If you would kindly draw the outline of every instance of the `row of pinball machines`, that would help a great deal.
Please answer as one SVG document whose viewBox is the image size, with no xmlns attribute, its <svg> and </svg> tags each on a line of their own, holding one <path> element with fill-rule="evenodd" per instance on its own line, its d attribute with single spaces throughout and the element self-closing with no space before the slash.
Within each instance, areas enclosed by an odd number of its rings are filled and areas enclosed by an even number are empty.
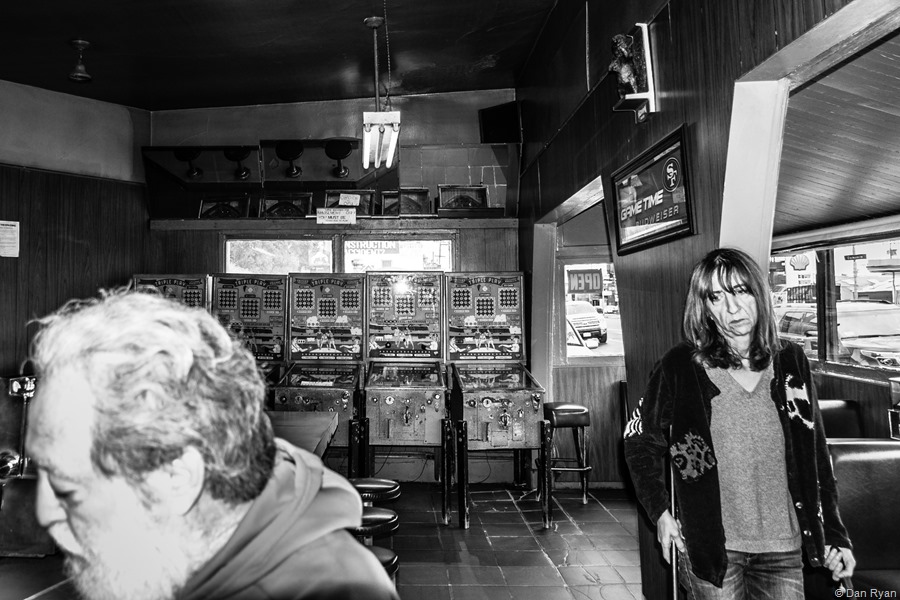
<svg viewBox="0 0 900 600">
<path fill-rule="evenodd" d="M 546 465 L 549 440 L 543 419 L 544 390 L 525 367 L 522 273 L 369 272 L 362 274 L 293 273 L 286 276 L 243 274 L 199 275 L 135 275 L 135 287 L 154 287 L 167 296 L 193 306 L 205 307 L 248 345 L 268 381 L 268 411 L 327 411 L 339 413 L 338 428 L 331 446 L 347 448 L 348 476 L 369 476 L 373 446 L 434 447 L 443 495 L 443 519 L 449 524 L 451 474 L 456 470 L 460 527 L 469 528 L 468 451 L 513 450 L 515 484 L 530 485 L 531 450 L 543 453 L 538 465 Z M 549 494 L 541 496 L 545 525 L 549 527 Z M 549 473 L 543 468 L 538 475 L 547 484 Z"/>
</svg>

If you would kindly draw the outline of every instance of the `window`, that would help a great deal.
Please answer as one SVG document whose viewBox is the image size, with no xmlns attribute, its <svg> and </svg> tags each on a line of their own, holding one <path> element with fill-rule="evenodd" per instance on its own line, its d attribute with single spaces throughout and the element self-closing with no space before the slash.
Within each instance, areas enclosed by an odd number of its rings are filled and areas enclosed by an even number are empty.
<svg viewBox="0 0 900 600">
<path fill-rule="evenodd" d="M 332 242 L 328 240 L 305 239 L 301 240 L 271 239 L 230 239 L 225 241 L 225 269 L 227 273 L 280 274 L 318 272 L 327 273 L 332 272 Z"/>
<path fill-rule="evenodd" d="M 367 239 L 345 239 L 343 245 L 344 261 L 344 273 L 359 273 L 371 271 L 452 271 L 452 243 L 450 239 Z"/>
<path fill-rule="evenodd" d="M 566 336 L 566 358 L 610 356 L 619 356 L 624 353 L 618 310 L 618 297 L 615 284 L 615 273 L 613 265 L 608 263 L 588 263 L 584 264 L 565 264 L 564 268 Z"/>
<path fill-rule="evenodd" d="M 771 257 L 769 272 L 779 336 L 802 345 L 809 358 L 879 369 L 900 370 L 900 302 L 897 275 L 900 270 L 900 260 L 897 256 L 900 239 L 834 247 L 818 251 Z M 816 267 L 828 270 L 821 279 L 825 289 L 816 288 Z M 819 322 L 817 309 L 830 317 L 823 323 Z"/>
</svg>

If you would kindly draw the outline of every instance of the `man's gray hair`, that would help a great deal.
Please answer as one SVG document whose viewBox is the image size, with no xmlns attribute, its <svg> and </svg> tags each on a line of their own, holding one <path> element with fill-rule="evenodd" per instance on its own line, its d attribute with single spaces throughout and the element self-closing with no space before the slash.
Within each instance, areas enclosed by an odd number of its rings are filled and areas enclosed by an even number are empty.
<svg viewBox="0 0 900 600">
<path fill-rule="evenodd" d="M 260 494 L 271 474 L 275 452 L 274 438 L 270 422 L 264 411 L 265 383 L 250 352 L 207 312 L 146 292 L 121 289 L 102 292 L 99 298 L 69 301 L 58 311 L 37 321 L 42 325 L 33 342 L 32 357 L 39 377 L 50 377 L 63 367 L 79 368 L 97 395 L 91 457 L 95 469 L 108 476 L 121 475 L 140 488 L 147 474 L 181 456 L 186 447 L 195 447 L 205 459 L 205 491 L 213 498 L 232 504 L 248 501 Z"/>
</svg>

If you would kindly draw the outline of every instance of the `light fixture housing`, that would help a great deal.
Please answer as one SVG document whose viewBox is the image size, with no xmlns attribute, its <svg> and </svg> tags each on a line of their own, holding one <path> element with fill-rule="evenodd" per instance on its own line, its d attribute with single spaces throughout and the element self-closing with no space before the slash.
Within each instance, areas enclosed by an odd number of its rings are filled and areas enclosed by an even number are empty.
<svg viewBox="0 0 900 600">
<path fill-rule="evenodd" d="M 388 169 L 392 167 L 398 141 L 400 126 L 400 111 L 381 111 L 378 48 L 378 41 L 377 30 L 386 22 L 383 17 L 373 16 L 364 20 L 365 25 L 372 30 L 373 36 L 374 64 L 375 112 L 363 112 L 363 127 L 362 162 L 363 169 L 368 169 L 371 163 L 377 170 L 383 162 Z M 390 60 L 388 60 L 388 73 L 390 81 Z M 386 96 L 386 105 L 390 109 L 390 102 Z"/>
<path fill-rule="evenodd" d="M 392 167 L 397 146 L 400 128 L 400 111 L 389 111 L 385 112 L 363 112 L 363 128 L 362 161 L 364 169 L 369 169 L 370 162 L 377 169 L 383 162 L 388 169 Z"/>
<path fill-rule="evenodd" d="M 78 51 L 78 58 L 75 66 L 68 76 L 70 80 L 81 83 L 86 83 L 91 81 L 92 77 L 86 70 L 86 68 L 83 62 L 83 51 L 90 47 L 90 43 L 87 41 L 79 39 L 70 40 L 70 44 Z"/>
</svg>

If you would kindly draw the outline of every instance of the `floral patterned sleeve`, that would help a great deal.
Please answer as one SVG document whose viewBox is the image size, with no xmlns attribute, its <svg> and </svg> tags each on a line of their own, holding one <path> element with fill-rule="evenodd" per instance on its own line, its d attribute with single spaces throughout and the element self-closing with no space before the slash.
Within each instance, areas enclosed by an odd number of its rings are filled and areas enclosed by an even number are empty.
<svg viewBox="0 0 900 600">
<path fill-rule="evenodd" d="M 661 515 L 669 508 L 669 498 L 665 483 L 666 455 L 668 447 L 667 434 L 671 418 L 672 401 L 673 397 L 661 363 L 657 363 L 652 372 L 646 392 L 626 426 L 624 434 L 624 453 L 638 498 L 654 525 Z"/>
</svg>

